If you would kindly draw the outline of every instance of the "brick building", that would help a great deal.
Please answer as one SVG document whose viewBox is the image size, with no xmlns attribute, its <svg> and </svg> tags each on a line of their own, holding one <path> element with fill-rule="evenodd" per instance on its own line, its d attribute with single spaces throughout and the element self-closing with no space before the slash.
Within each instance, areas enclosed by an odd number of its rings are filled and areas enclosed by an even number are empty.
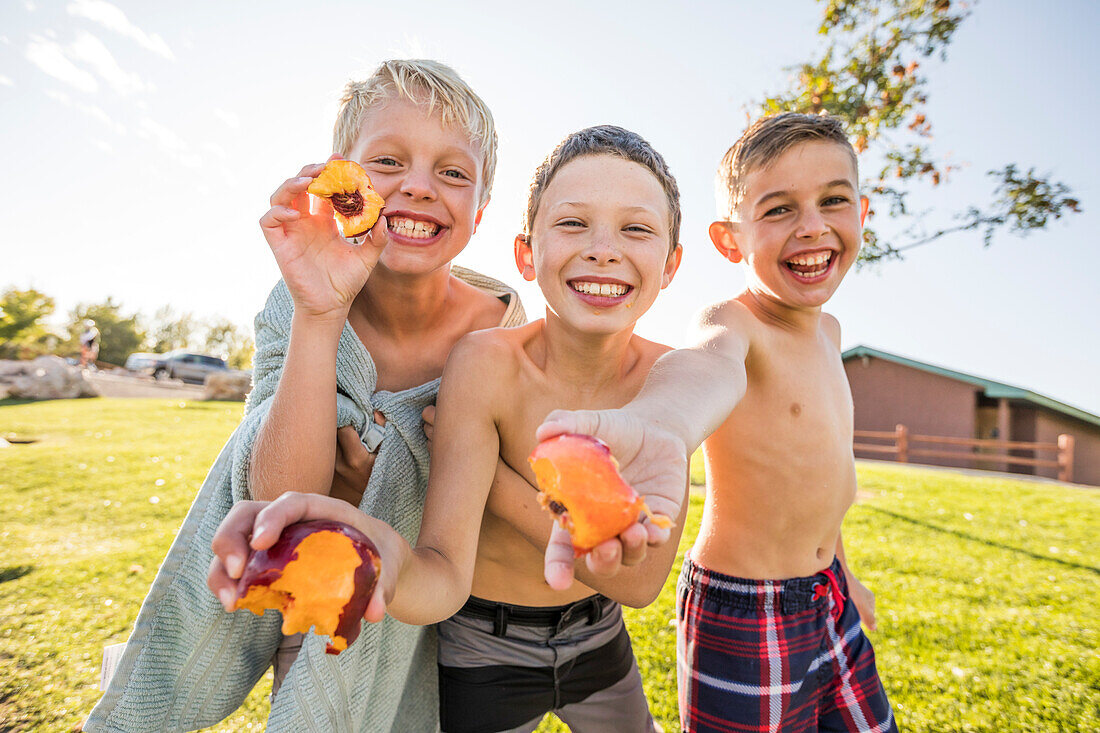
<svg viewBox="0 0 1100 733">
<path fill-rule="evenodd" d="M 904 426 L 906 439 L 894 441 L 897 446 L 905 444 L 909 451 L 900 457 L 916 463 L 1007 471 L 1055 478 L 1059 476 L 1059 467 L 1047 465 L 1019 465 L 997 460 L 997 455 L 1044 462 L 1058 461 L 1059 452 L 1052 449 L 1063 435 L 1072 436 L 1072 459 L 1070 481 L 1100 486 L 1100 420 L 1098 416 L 1031 391 L 862 346 L 845 351 L 842 357 L 852 390 L 855 412 L 855 430 L 859 431 L 894 432 L 899 424 Z M 884 448 L 860 449 L 859 444 L 889 444 L 889 437 L 860 438 L 857 433 L 857 458 L 898 459 L 898 453 Z M 992 439 L 1009 442 L 999 449 L 985 445 L 969 445 L 957 439 Z M 949 446 L 922 438 L 933 436 L 957 440 Z M 1018 445 L 1022 443 L 1038 443 L 1046 447 Z"/>
</svg>

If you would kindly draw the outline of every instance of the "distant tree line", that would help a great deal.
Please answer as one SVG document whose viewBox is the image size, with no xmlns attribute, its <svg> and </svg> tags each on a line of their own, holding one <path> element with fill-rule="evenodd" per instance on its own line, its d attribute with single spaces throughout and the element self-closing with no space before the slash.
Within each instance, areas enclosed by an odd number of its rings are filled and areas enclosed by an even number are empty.
<svg viewBox="0 0 1100 733">
<path fill-rule="evenodd" d="M 100 333 L 99 362 L 123 365 L 129 354 L 142 351 L 163 353 L 176 349 L 189 349 L 224 358 L 231 368 L 246 369 L 251 367 L 254 350 L 253 338 L 249 332 L 226 318 L 202 319 L 189 312 L 178 313 L 169 306 L 160 307 L 150 318 L 136 313 L 124 313 L 121 304 L 110 297 L 99 303 L 81 303 L 71 310 L 60 329 L 53 328 L 46 322 L 55 312 L 56 304 L 53 298 L 33 288 L 23 290 L 12 287 L 0 293 L 0 359 L 27 359 L 48 353 L 65 357 L 78 356 L 80 351 L 80 336 L 87 320 L 94 321 Z"/>
</svg>

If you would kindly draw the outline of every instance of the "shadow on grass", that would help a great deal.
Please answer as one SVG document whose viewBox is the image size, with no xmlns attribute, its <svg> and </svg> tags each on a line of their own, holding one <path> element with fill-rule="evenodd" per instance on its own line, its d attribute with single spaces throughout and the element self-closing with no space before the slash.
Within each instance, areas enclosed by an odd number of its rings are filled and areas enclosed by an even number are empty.
<svg viewBox="0 0 1100 733">
<path fill-rule="evenodd" d="M 12 566 L 0 568 L 0 584 L 19 579 L 33 572 L 35 566 L 27 565 L 22 565 L 18 566 Z"/>
<path fill-rule="evenodd" d="M 1022 548 L 1016 547 L 976 536 L 892 511 L 864 503 L 861 508 L 932 530 L 955 536 L 959 538 L 984 544 L 988 546 L 1012 552 L 1030 557 L 1034 559 L 1052 562 L 1070 568 L 1087 571 L 1100 576 L 1100 568 L 1036 553 Z"/>
</svg>

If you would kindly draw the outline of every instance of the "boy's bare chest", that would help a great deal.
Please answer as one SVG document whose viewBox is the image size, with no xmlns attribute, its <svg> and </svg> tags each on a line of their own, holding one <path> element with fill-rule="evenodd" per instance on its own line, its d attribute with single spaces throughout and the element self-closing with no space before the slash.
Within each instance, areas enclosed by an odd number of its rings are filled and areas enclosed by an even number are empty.
<svg viewBox="0 0 1100 733">
<path fill-rule="evenodd" d="M 533 483 L 535 478 L 526 459 L 536 445 L 535 432 L 552 410 L 592 410 L 616 408 L 624 405 L 636 395 L 644 382 L 644 375 L 632 376 L 594 392 L 571 389 L 568 385 L 554 385 L 538 379 L 521 379 L 522 388 L 515 390 L 515 399 L 511 400 L 506 412 L 498 417 L 498 430 L 501 456 L 511 467 Z"/>
</svg>

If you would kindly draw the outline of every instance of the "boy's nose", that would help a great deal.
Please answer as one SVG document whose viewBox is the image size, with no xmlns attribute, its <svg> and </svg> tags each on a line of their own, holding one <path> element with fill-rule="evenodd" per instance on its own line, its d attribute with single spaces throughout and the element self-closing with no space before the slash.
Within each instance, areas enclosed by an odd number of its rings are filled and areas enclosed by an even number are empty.
<svg viewBox="0 0 1100 733">
<path fill-rule="evenodd" d="M 415 168 L 411 168 L 402 179 L 400 187 L 400 193 L 411 198 L 419 200 L 431 200 L 435 198 L 435 188 L 430 172 L 419 170 Z"/>
<path fill-rule="evenodd" d="M 827 233 L 828 227 L 823 216 L 816 209 L 812 209 L 803 214 L 800 218 L 798 224 L 795 234 L 797 238 L 815 240 Z"/>
<path fill-rule="evenodd" d="M 605 233 L 595 232 L 582 253 L 584 260 L 599 263 L 617 263 L 621 261 L 622 254 L 613 239 Z"/>
</svg>

